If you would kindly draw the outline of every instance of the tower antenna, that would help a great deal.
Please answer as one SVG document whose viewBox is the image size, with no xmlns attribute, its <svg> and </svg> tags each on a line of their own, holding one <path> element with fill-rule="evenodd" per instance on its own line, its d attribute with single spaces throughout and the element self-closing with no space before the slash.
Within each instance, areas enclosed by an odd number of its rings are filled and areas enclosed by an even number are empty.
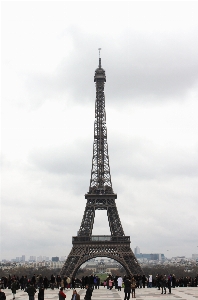
<svg viewBox="0 0 198 300">
<path fill-rule="evenodd" d="M 99 53 L 99 59 L 100 57 L 100 51 L 103 49 L 99 48 L 98 47 Z"/>
<path fill-rule="evenodd" d="M 98 48 L 99 52 L 99 68 L 101 68 L 101 61 L 100 54 L 101 48 Z"/>
</svg>

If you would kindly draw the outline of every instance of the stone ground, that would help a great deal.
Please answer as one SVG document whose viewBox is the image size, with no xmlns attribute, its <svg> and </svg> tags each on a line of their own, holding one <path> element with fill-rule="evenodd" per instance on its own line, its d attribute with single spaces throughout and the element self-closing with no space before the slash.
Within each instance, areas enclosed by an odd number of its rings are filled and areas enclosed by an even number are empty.
<svg viewBox="0 0 198 300">
<path fill-rule="evenodd" d="M 198 299 L 198 287 L 190 287 L 184 288 L 186 287 L 180 288 L 173 288 L 171 294 L 161 294 L 161 290 L 154 288 L 136 289 L 136 300 L 159 300 L 157 299 L 164 300 L 166 297 L 166 300 L 194 300 Z M 124 288 L 120 291 L 114 290 L 116 289 L 109 290 L 101 286 L 98 290 L 94 289 L 92 296 L 92 300 L 124 300 Z M 58 300 L 58 289 L 53 290 L 49 289 L 45 291 L 44 300 Z M 29 300 L 28 294 L 25 292 L 17 289 L 15 300 Z M 3 290 L 6 295 L 6 300 L 12 300 L 12 295 L 11 290 L 5 289 L 7 290 Z M 80 300 L 84 300 L 85 290 L 77 288 L 76 290 L 80 295 Z M 72 290 L 66 290 L 66 300 L 70 300 L 73 292 Z M 35 296 L 35 300 L 39 299 L 38 298 L 38 290 Z M 129 298 L 132 299 L 132 297 Z"/>
</svg>

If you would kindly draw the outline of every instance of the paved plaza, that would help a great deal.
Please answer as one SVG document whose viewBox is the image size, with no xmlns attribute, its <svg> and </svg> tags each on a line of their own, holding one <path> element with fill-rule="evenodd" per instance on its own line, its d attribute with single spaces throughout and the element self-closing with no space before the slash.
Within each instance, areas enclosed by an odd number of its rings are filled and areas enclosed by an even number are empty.
<svg viewBox="0 0 198 300">
<path fill-rule="evenodd" d="M 136 300 L 149 300 L 153 299 L 156 300 L 160 299 L 160 300 L 164 299 L 169 300 L 193 300 L 198 299 L 198 287 L 187 287 L 179 288 L 180 287 L 172 289 L 172 294 L 161 294 L 161 290 L 154 288 L 136 289 Z M 120 300 L 120 299 L 124 300 L 124 288 L 121 292 L 114 289 L 110 290 L 100 286 L 100 289 L 93 289 L 92 300 Z M 49 289 L 45 291 L 44 300 L 58 300 L 58 289 L 53 290 Z M 29 300 L 28 294 L 25 292 L 17 289 L 15 300 Z M 6 289 L 7 290 L 3 290 L 6 295 L 6 300 L 12 300 L 12 295 L 11 290 Z M 84 300 L 85 293 L 86 291 L 82 289 L 76 289 L 80 296 L 80 300 Z M 66 290 L 66 300 L 70 300 L 73 292 L 72 290 Z M 39 299 L 38 298 L 38 289 L 35 298 L 35 300 Z M 132 297 L 129 298 L 132 299 Z"/>
</svg>

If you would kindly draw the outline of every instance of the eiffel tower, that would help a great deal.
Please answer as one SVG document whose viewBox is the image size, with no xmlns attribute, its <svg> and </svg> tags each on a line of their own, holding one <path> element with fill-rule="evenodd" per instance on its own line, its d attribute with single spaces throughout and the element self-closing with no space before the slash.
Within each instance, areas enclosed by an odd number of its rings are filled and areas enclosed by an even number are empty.
<svg viewBox="0 0 198 300">
<path fill-rule="evenodd" d="M 79 230 L 77 236 L 72 237 L 72 242 L 73 246 L 70 253 L 67 258 L 61 271 L 61 275 L 64 275 L 74 277 L 82 264 L 91 259 L 97 257 L 107 257 L 115 260 L 123 266 L 127 275 L 131 276 L 134 274 L 143 274 L 141 268 L 130 247 L 130 236 L 125 236 L 119 216 L 115 201 L 118 195 L 114 193 L 112 186 L 110 171 L 108 151 L 106 122 L 105 103 L 104 87 L 106 80 L 105 70 L 101 67 L 100 48 L 99 50 L 99 65 L 95 72 L 94 81 L 96 85 L 95 117 L 94 130 L 93 154 L 91 176 L 89 191 L 85 194 L 85 198 L 87 201 L 81 225 Z M 95 213 L 96 210 L 106 210 L 108 218 L 111 235 L 92 235 Z"/>
</svg>

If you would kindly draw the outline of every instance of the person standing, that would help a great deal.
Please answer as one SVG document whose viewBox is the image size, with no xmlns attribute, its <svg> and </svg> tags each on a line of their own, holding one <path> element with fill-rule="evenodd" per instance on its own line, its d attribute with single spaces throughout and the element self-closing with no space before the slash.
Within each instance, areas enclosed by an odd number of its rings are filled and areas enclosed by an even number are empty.
<svg viewBox="0 0 198 300">
<path fill-rule="evenodd" d="M 108 276 L 106 280 L 106 284 L 108 290 L 109 288 L 109 283 L 110 277 Z"/>
<path fill-rule="evenodd" d="M 34 274 L 32 278 L 32 281 L 34 288 L 36 284 L 36 275 Z"/>
<path fill-rule="evenodd" d="M 17 288 L 17 284 L 15 278 L 13 282 L 11 285 L 11 289 L 13 296 L 13 300 L 15 299 L 16 292 Z"/>
<path fill-rule="evenodd" d="M 168 277 L 167 285 L 169 290 L 169 294 L 171 294 L 172 278 L 172 277 L 171 273 Z"/>
<path fill-rule="evenodd" d="M 46 276 L 45 276 L 43 281 L 44 285 L 44 289 L 47 289 L 48 287 L 48 280 Z"/>
<path fill-rule="evenodd" d="M 66 282 L 67 280 L 67 289 L 69 289 L 70 288 L 71 290 L 71 286 L 70 285 L 71 281 L 70 277 L 67 277 Z"/>
<path fill-rule="evenodd" d="M 117 274 L 114 278 L 114 285 L 115 289 L 118 289 L 118 285 L 117 281 L 118 277 Z"/>
<path fill-rule="evenodd" d="M 146 276 L 144 275 L 143 274 L 142 279 L 143 288 L 145 288 L 146 280 Z"/>
<path fill-rule="evenodd" d="M 36 291 L 36 290 L 32 282 L 31 282 L 29 286 L 27 287 L 26 292 L 27 292 L 29 296 L 29 300 L 34 300 L 35 295 Z"/>
<path fill-rule="evenodd" d="M 59 289 L 61 285 L 61 279 L 60 275 L 57 275 L 56 280 L 57 288 Z"/>
<path fill-rule="evenodd" d="M 128 277 L 124 280 L 124 286 L 125 284 L 124 290 L 125 296 L 124 300 L 129 300 L 130 299 L 131 287 L 131 282 Z"/>
<path fill-rule="evenodd" d="M 41 274 L 40 274 L 38 278 L 38 288 L 42 287 L 43 285 L 43 278 Z"/>
<path fill-rule="evenodd" d="M 175 288 L 176 284 L 176 278 L 174 274 L 172 276 L 172 287 Z"/>
<path fill-rule="evenodd" d="M 71 300 L 80 300 L 80 295 L 78 294 L 76 290 L 74 290 L 73 293 Z"/>
<path fill-rule="evenodd" d="M 3 276 L 2 278 L 1 276 L 0 281 L 0 288 L 4 289 L 5 288 L 4 281 L 5 281 Z"/>
<path fill-rule="evenodd" d="M 54 290 L 55 284 L 55 277 L 52 273 L 51 278 L 51 289 Z"/>
<path fill-rule="evenodd" d="M 156 276 L 156 284 L 159 291 L 160 289 L 160 275 L 158 273 Z"/>
<path fill-rule="evenodd" d="M 6 300 L 6 296 L 4 292 L 2 291 L 1 290 L 1 285 L 0 287 L 0 300 Z"/>
<path fill-rule="evenodd" d="M 165 273 L 163 277 L 162 275 L 161 286 L 162 290 L 161 294 L 163 294 L 163 290 L 165 295 L 166 293 L 166 277 Z"/>
<path fill-rule="evenodd" d="M 44 287 L 42 284 L 39 288 L 38 299 L 39 300 L 44 300 Z"/>
<path fill-rule="evenodd" d="M 149 275 L 148 284 L 148 288 L 152 288 L 152 275 Z"/>
<path fill-rule="evenodd" d="M 61 286 L 59 293 L 58 292 L 59 298 L 59 300 L 65 300 L 66 296 L 67 295 L 63 292 L 63 288 Z"/>
<path fill-rule="evenodd" d="M 143 285 L 142 280 L 142 275 L 139 274 L 138 277 L 139 288 L 142 288 L 142 283 Z"/>
<path fill-rule="evenodd" d="M 85 297 L 84 299 L 87 300 L 91 300 L 92 293 L 92 289 L 90 288 L 88 284 L 87 284 L 85 288 L 86 288 L 86 292 Z"/>
<path fill-rule="evenodd" d="M 100 282 L 100 277 L 97 277 L 97 287 L 99 290 Z"/>
<path fill-rule="evenodd" d="M 94 286 L 96 290 L 97 288 L 97 276 L 94 276 Z"/>
<path fill-rule="evenodd" d="M 24 290 L 25 292 L 27 287 L 28 281 L 28 279 L 26 274 L 24 277 Z"/>
<path fill-rule="evenodd" d="M 113 286 L 113 282 L 114 282 L 110 277 L 109 282 L 109 290 L 111 290 Z"/>
<path fill-rule="evenodd" d="M 134 277 L 133 277 L 131 281 L 132 297 L 132 298 L 136 298 L 135 295 L 136 281 Z"/>
<path fill-rule="evenodd" d="M 118 291 L 121 291 L 122 283 L 123 281 L 121 276 L 119 276 L 117 280 Z"/>
</svg>

